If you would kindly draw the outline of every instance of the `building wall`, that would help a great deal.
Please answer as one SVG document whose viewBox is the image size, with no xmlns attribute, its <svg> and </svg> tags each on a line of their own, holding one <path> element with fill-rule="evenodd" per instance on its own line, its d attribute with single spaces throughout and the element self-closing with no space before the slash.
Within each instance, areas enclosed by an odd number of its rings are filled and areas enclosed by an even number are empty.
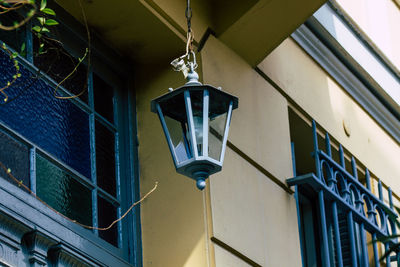
<svg viewBox="0 0 400 267">
<path fill-rule="evenodd" d="M 400 183 L 397 178 L 400 174 L 400 167 L 397 160 L 400 155 L 400 147 L 350 96 L 346 94 L 342 88 L 289 37 L 260 64 L 259 68 L 279 86 L 290 98 L 329 132 L 338 141 L 387 185 L 391 186 L 395 193 L 400 193 Z M 350 129 L 351 134 L 347 137 L 343 125 Z"/>
<path fill-rule="evenodd" d="M 272 181 L 270 177 L 261 172 L 240 154 L 229 148 L 226 152 L 225 160 L 222 172 L 210 178 L 211 205 L 213 226 L 213 231 L 212 235 L 245 255 L 262 266 L 300 266 L 300 249 L 297 226 L 297 218 L 294 197 Z M 216 38 L 209 38 L 202 52 L 204 82 L 220 86 L 226 91 L 239 97 L 239 108 L 234 111 L 231 124 L 229 139 L 234 146 L 267 171 L 284 183 L 286 178 L 293 176 L 292 171 L 287 100 L 280 94 L 252 68 Z M 220 249 L 216 249 L 216 260 L 217 266 L 229 266 L 229 257 L 224 256 Z M 292 257 L 285 257 L 289 253 Z"/>
<path fill-rule="evenodd" d="M 286 179 L 293 176 L 291 158 L 288 116 L 288 105 L 286 99 L 277 91 L 250 66 L 215 37 L 210 37 L 201 53 L 203 80 L 239 97 L 240 101 L 238 109 L 234 111 L 229 140 L 237 150 L 227 149 L 223 170 L 210 178 L 205 192 L 198 191 L 193 181 L 175 173 L 172 160 L 156 114 L 150 112 L 150 100 L 166 92 L 167 87 L 176 87 L 185 82 L 180 73 L 175 73 L 167 66 L 157 71 L 152 66 L 147 69 L 142 69 L 138 75 L 140 81 L 136 84 L 139 138 L 139 154 L 141 170 L 141 191 L 146 192 L 153 186 L 155 181 L 159 181 L 159 187 L 152 197 L 144 202 L 142 208 L 142 223 L 144 266 L 207 266 L 207 262 L 212 266 L 246 266 L 246 262 L 210 240 L 211 236 L 216 238 L 242 254 L 261 266 L 300 266 L 301 262 L 296 209 L 293 193 L 285 184 Z M 285 257 L 289 251 L 291 257 Z"/>
<path fill-rule="evenodd" d="M 216 37 L 209 36 L 199 56 L 201 76 L 204 83 L 211 84 L 239 97 L 239 108 L 233 112 L 228 146 L 222 171 L 209 178 L 205 192 L 197 191 L 193 181 L 176 173 L 157 115 L 150 113 L 150 100 L 166 92 L 168 87 L 175 88 L 183 84 L 184 80 L 180 73 L 174 73 L 169 66 L 149 66 L 140 69 L 137 75 L 136 93 L 138 110 L 139 152 L 141 176 L 141 190 L 144 194 L 159 180 L 159 187 L 152 197 L 142 204 L 142 227 L 144 266 L 301 266 L 301 258 L 296 205 L 292 189 L 288 188 L 285 181 L 293 176 L 290 137 L 289 106 L 298 108 L 298 112 L 308 118 L 312 118 L 363 165 L 369 168 L 374 178 L 380 178 L 385 185 L 391 187 L 396 195 L 400 194 L 399 165 L 400 148 L 398 143 L 346 93 L 344 89 L 330 76 L 300 47 L 289 37 L 258 65 L 258 71 Z"/>
</svg>

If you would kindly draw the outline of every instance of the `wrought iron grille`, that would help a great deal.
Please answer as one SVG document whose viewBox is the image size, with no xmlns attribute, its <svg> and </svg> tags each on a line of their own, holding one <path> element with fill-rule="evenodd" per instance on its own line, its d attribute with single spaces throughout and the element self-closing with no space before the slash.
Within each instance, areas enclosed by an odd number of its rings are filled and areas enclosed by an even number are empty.
<svg viewBox="0 0 400 267">
<path fill-rule="evenodd" d="M 371 190 L 371 179 L 368 169 L 365 170 L 365 186 L 358 180 L 357 168 L 355 158 L 351 157 L 351 173 L 346 170 L 343 147 L 339 145 L 339 162 L 335 161 L 332 156 L 330 139 L 327 132 L 325 138 L 325 152 L 319 148 L 316 124 L 313 120 L 312 127 L 313 143 L 314 149 L 312 155 L 315 162 L 315 172 L 291 178 L 287 180 L 288 185 L 296 187 L 296 197 L 299 213 L 298 189 L 314 192 L 318 215 L 317 218 L 319 237 L 321 247 L 318 251 L 321 265 L 326 267 L 337 266 L 380 266 L 380 258 L 392 246 L 398 242 L 396 238 L 390 239 L 389 236 L 397 234 L 395 221 L 398 216 L 393 207 L 392 192 L 388 187 L 389 206 L 383 202 L 382 184 L 379 179 L 378 186 L 379 197 L 375 196 Z M 397 266 L 400 266 L 400 252 L 389 254 L 384 260 L 386 266 L 390 266 L 391 262 L 397 262 Z M 369 233 L 372 240 L 367 240 L 366 233 Z M 377 242 L 385 238 L 383 243 Z M 373 247 L 368 251 L 368 245 Z"/>
</svg>

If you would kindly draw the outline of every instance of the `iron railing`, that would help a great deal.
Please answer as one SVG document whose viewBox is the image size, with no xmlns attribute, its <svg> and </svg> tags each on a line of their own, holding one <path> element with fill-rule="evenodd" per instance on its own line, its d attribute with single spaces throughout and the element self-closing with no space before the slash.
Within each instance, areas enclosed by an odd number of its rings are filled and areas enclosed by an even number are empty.
<svg viewBox="0 0 400 267">
<path fill-rule="evenodd" d="M 315 172 L 295 177 L 287 180 L 288 186 L 296 186 L 296 192 L 298 187 L 306 186 L 317 194 L 318 208 L 321 249 L 321 264 L 326 267 L 339 266 L 367 267 L 372 261 L 372 266 L 380 266 L 380 258 L 392 246 L 398 242 L 396 238 L 390 239 L 389 236 L 397 234 L 395 221 L 398 216 L 393 207 L 392 192 L 388 187 L 389 206 L 383 202 L 382 184 L 379 179 L 378 186 L 379 197 L 375 196 L 371 190 L 371 181 L 368 169 L 365 170 L 365 186 L 358 180 L 357 167 L 354 157 L 351 158 L 351 174 L 346 169 L 343 148 L 339 144 L 339 163 L 333 159 L 329 135 L 325 136 L 325 152 L 319 148 L 316 124 L 313 120 L 312 129 L 314 150 L 313 155 L 315 162 Z M 346 239 L 350 252 L 348 262 L 344 264 L 344 258 L 342 254 L 343 232 L 339 220 L 344 218 L 347 222 Z M 395 252 L 395 256 L 385 258 L 386 266 L 390 266 L 391 262 L 395 261 L 400 267 L 400 252 Z M 369 256 L 368 243 L 372 246 L 373 255 Z M 378 248 L 381 243 L 385 246 L 379 254 Z M 367 231 L 371 236 L 371 240 L 367 240 L 366 235 Z M 384 239 L 384 243 L 377 242 Z M 339 213 L 343 216 L 340 219 Z"/>
</svg>

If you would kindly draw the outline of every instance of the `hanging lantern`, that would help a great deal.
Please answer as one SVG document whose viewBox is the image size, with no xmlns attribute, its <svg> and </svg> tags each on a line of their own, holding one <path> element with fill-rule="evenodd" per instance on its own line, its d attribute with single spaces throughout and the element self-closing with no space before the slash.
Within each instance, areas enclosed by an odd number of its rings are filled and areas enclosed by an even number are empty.
<svg viewBox="0 0 400 267">
<path fill-rule="evenodd" d="M 223 162 L 231 118 L 232 110 L 238 108 L 238 98 L 209 85 L 203 85 L 198 81 L 199 77 L 195 70 L 197 66 L 195 54 L 193 50 L 193 33 L 191 29 L 191 20 L 192 12 L 190 6 L 190 0 L 187 0 L 186 14 L 188 29 L 187 36 L 186 53 L 180 57 L 171 62 L 175 71 L 182 71 L 188 82 L 181 87 L 174 90 L 170 89 L 169 93 L 151 101 L 151 111 L 157 113 L 161 122 L 177 172 L 196 180 L 196 185 L 200 190 L 204 189 L 206 184 L 205 180 L 211 175 L 221 170 Z"/>
<path fill-rule="evenodd" d="M 194 64 L 190 64 L 190 69 L 187 75 L 187 84 L 151 101 L 151 110 L 159 116 L 170 150 L 177 172 L 196 180 L 197 187 L 201 190 L 205 188 L 205 181 L 209 176 L 221 170 L 223 162 L 231 118 L 232 110 L 238 108 L 238 98 L 220 90 L 210 85 L 204 85 L 199 82 L 197 73 L 193 69 Z"/>
</svg>

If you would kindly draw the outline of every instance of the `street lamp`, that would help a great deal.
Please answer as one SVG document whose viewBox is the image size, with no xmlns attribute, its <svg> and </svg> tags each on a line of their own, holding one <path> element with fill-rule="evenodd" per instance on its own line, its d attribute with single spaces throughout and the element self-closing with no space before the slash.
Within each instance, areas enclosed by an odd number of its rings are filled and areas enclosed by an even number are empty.
<svg viewBox="0 0 400 267">
<path fill-rule="evenodd" d="M 151 101 L 151 108 L 152 112 L 157 113 L 161 122 L 177 172 L 196 180 L 196 186 L 201 190 L 205 188 L 205 181 L 209 176 L 221 170 L 223 162 L 232 112 L 232 110 L 238 108 L 238 98 L 210 85 L 203 85 L 198 80 L 199 76 L 194 70 L 196 64 L 190 63 L 185 75 L 187 79 L 186 84 L 170 92 Z"/>
</svg>

